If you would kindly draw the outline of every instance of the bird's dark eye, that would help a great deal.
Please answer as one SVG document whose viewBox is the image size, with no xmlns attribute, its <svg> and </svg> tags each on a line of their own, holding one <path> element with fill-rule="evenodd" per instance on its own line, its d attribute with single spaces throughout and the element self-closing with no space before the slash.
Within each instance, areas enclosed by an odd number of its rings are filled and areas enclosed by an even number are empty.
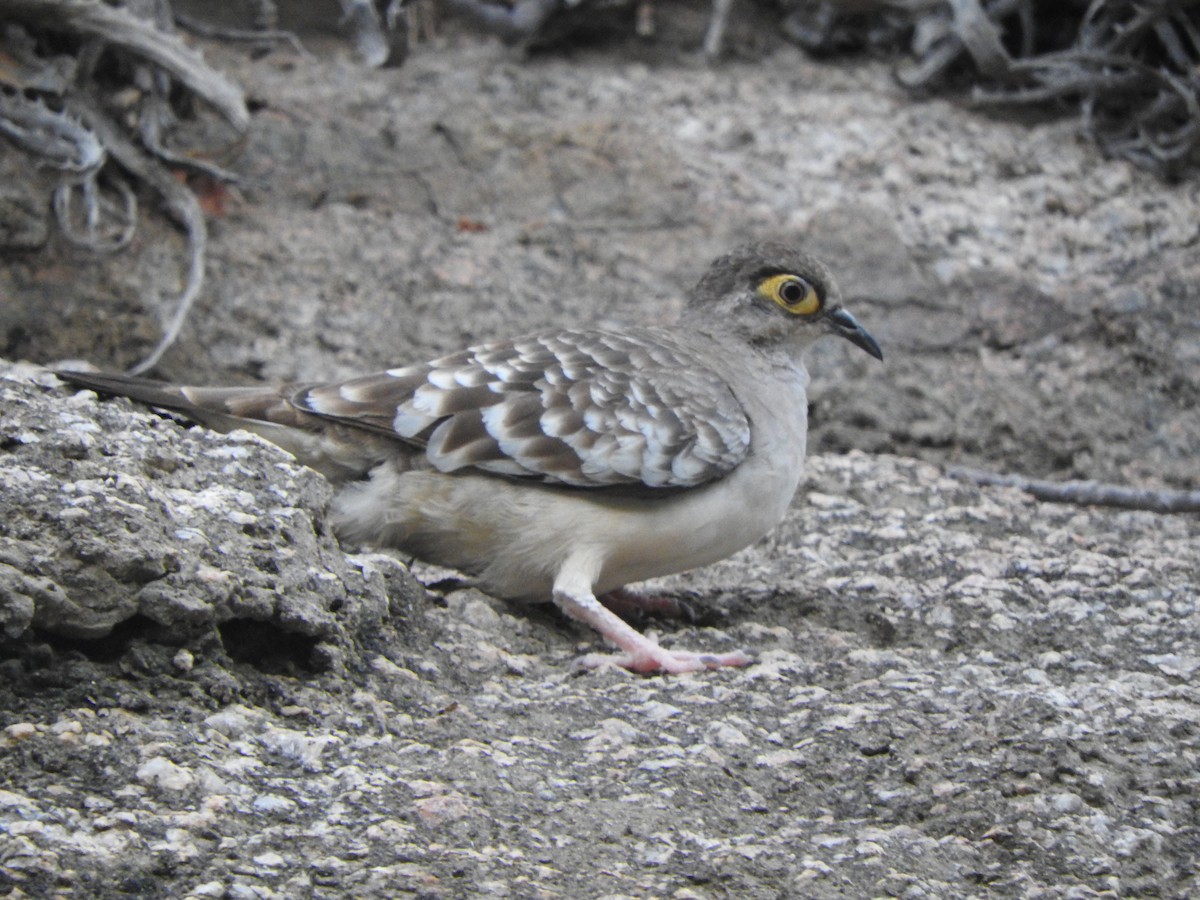
<svg viewBox="0 0 1200 900">
<path fill-rule="evenodd" d="M 816 313 L 822 308 L 822 299 L 812 284 L 800 276 L 789 274 L 780 274 L 766 277 L 758 284 L 757 291 L 759 295 L 772 301 L 788 312 L 797 315 L 808 316 Z"/>
<path fill-rule="evenodd" d="M 781 298 L 789 304 L 795 304 L 804 297 L 805 291 L 801 284 L 795 281 L 789 281 L 780 286 L 779 291 Z"/>
</svg>

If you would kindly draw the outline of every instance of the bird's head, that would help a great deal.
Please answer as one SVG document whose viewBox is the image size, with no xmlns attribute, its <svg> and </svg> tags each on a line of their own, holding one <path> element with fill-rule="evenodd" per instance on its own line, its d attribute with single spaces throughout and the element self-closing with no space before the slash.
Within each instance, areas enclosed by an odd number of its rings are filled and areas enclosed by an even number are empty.
<svg viewBox="0 0 1200 900">
<path fill-rule="evenodd" d="M 876 340 L 842 305 L 841 292 L 830 270 L 820 261 L 805 252 L 781 243 L 759 242 L 740 247 L 713 261 L 693 292 L 683 318 L 698 324 L 730 330 L 756 346 L 794 351 L 802 350 L 823 334 L 833 334 L 843 337 L 881 361 L 882 353 Z"/>
</svg>

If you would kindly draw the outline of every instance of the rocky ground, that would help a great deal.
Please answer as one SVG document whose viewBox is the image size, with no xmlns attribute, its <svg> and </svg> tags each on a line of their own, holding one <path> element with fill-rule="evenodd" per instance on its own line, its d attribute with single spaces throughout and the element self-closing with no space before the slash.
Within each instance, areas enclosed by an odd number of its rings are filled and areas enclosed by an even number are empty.
<svg viewBox="0 0 1200 900">
<path fill-rule="evenodd" d="M 1070 120 L 1002 121 L 939 98 L 913 103 L 879 62 L 820 63 L 735 29 L 733 59 L 709 68 L 686 49 L 613 40 L 529 58 L 452 27 L 396 70 L 365 71 L 344 45 L 309 38 L 310 59 L 283 48 L 259 60 L 216 45 L 206 55 L 248 88 L 257 113 L 237 169 L 245 179 L 212 225 L 206 292 L 159 373 L 195 381 L 334 377 L 410 360 L 480 337 L 558 322 L 669 319 L 709 258 L 748 235 L 804 240 L 834 263 L 854 311 L 884 344 L 885 366 L 837 345 L 813 353 L 813 461 L 806 489 L 777 533 L 727 562 L 664 582 L 703 611 L 698 624 L 651 623 L 666 644 L 757 652 L 746 670 L 665 679 L 576 669 L 595 638 L 546 609 L 517 610 L 428 571 L 429 591 L 389 557 L 344 554 L 323 522 L 328 486 L 261 441 L 214 435 L 65 388 L 29 364 L 2 369 L 0 553 L 0 883 L 12 896 L 453 897 L 1191 896 L 1196 894 L 1200 532 L 1198 518 L 1040 504 L 1013 489 L 981 489 L 944 476 L 948 465 L 1196 489 L 1200 187 L 1166 183 L 1097 155 Z M 85 258 L 56 243 L 6 259 L 0 274 L 6 357 L 129 365 L 152 345 L 180 279 L 181 240 L 151 217 L 129 255 Z"/>
</svg>

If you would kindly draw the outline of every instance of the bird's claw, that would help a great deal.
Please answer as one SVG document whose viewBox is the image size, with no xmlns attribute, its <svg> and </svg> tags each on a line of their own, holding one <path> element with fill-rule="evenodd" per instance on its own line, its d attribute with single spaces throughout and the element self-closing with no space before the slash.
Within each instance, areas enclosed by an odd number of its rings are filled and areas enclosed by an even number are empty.
<svg viewBox="0 0 1200 900">
<path fill-rule="evenodd" d="M 727 667 L 743 667 L 753 662 L 753 658 L 741 650 L 721 654 L 673 651 L 653 645 L 637 651 L 612 654 L 589 654 L 578 661 L 583 668 L 592 669 L 614 666 L 642 674 L 664 673 L 669 674 L 682 674 L 690 672 L 712 670 Z"/>
</svg>

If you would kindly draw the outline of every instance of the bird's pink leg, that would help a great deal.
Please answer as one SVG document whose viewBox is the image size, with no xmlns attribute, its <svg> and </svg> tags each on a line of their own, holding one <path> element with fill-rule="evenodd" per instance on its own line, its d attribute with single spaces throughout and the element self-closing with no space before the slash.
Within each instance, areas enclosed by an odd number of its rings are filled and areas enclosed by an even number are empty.
<svg viewBox="0 0 1200 900">
<path fill-rule="evenodd" d="M 581 660 L 584 667 L 593 668 L 609 665 L 615 665 L 640 673 L 664 672 L 675 674 L 732 666 L 739 667 L 748 664 L 753 660 L 742 651 L 714 654 L 669 650 L 637 631 L 599 601 L 592 592 L 590 584 L 584 584 L 582 579 L 563 573 L 556 582 L 554 590 L 554 601 L 566 614 L 591 626 L 623 652 L 616 654 L 590 654 Z"/>
</svg>

